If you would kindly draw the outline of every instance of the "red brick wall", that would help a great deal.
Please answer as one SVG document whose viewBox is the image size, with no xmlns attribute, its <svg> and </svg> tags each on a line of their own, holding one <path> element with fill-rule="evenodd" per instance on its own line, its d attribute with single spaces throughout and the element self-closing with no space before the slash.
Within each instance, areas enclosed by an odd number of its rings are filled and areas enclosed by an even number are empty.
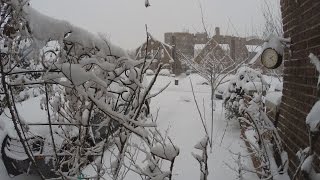
<svg viewBox="0 0 320 180">
<path fill-rule="evenodd" d="M 312 53 L 320 57 L 320 0 L 281 0 L 281 7 L 284 33 L 284 37 L 291 37 L 292 43 L 290 50 L 287 50 L 284 63 L 284 87 L 282 101 L 280 108 L 280 113 L 278 125 L 280 135 L 281 135 L 286 150 L 289 156 L 289 173 L 291 178 L 299 164 L 295 155 L 300 148 L 303 149 L 308 146 L 308 135 L 306 130 L 305 119 L 310 110 L 319 97 L 319 93 L 316 86 L 318 78 L 318 75 L 313 65 L 309 63 L 308 55 Z M 316 153 L 320 156 L 320 138 L 316 145 Z"/>
</svg>

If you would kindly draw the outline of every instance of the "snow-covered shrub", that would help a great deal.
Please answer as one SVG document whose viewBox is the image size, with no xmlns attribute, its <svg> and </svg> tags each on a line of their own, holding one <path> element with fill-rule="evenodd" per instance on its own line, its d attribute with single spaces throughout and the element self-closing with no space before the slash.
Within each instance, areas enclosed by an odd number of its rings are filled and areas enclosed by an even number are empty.
<svg viewBox="0 0 320 180">
<path fill-rule="evenodd" d="M 16 102 L 24 101 L 32 95 L 32 91 L 38 89 L 36 81 L 40 80 L 39 73 L 33 70 L 37 68 L 38 60 L 33 52 L 35 43 L 30 36 L 30 30 L 26 21 L 23 10 L 21 8 L 21 3 L 26 3 L 28 2 L 14 1 L 5 1 L 1 0 L 0 3 L 0 67 L 0 92 L 1 96 L 0 109 L 0 114 L 2 113 L 4 108 L 9 108 L 13 126 L 16 131 L 17 137 L 21 142 L 21 149 L 25 151 L 29 160 L 30 166 L 37 167 L 35 159 L 30 152 L 30 148 L 24 139 L 28 137 L 27 131 L 29 130 L 29 126 L 16 110 Z M 2 119 L 0 124 L 0 134 L 5 136 L 9 130 L 4 128 L 5 124 Z M 34 83 L 34 88 L 29 88 L 24 86 L 23 83 Z M 41 177 L 44 178 L 40 171 L 36 168 L 35 172 L 40 174 Z M 22 74 L 28 70 L 29 74 Z M 1 137 L 1 145 L 4 137 Z"/>
<path fill-rule="evenodd" d="M 230 80 L 227 90 L 224 92 L 223 96 L 224 98 L 227 116 L 230 119 L 239 117 L 242 112 L 244 108 L 244 95 L 251 96 L 255 95 L 253 94 L 256 93 L 265 93 L 267 89 L 269 86 L 264 79 L 261 73 L 260 72 L 246 66 L 241 66 L 237 71 L 233 79 Z"/>
<path fill-rule="evenodd" d="M 263 178 L 278 176 L 279 172 L 286 174 L 288 163 L 281 144 L 281 140 L 275 127 L 266 114 L 263 101 L 263 95 L 269 86 L 263 78 L 261 73 L 248 67 L 241 67 L 237 72 L 234 78 L 229 83 L 228 89 L 224 94 L 226 113 L 226 117 L 229 119 L 239 120 L 241 126 L 244 131 L 242 137 L 250 150 L 251 156 L 258 161 L 260 165 L 253 171 L 258 171 L 260 176 Z M 274 158 L 275 154 L 281 156 L 281 163 L 277 165 Z M 249 134 L 254 134 L 253 136 Z"/>
<path fill-rule="evenodd" d="M 15 129 L 31 165 L 43 179 L 52 177 L 45 177 L 35 159 L 39 157 L 31 153 L 23 135 L 28 132 L 31 125 L 26 123 L 15 107 L 16 101 L 15 94 L 22 100 L 31 95 L 22 92 L 29 89 L 39 88 L 43 90 L 41 105 L 47 112 L 47 120 L 38 127 L 47 129 L 47 135 L 44 139 L 44 160 L 49 169 L 54 169 L 55 176 L 65 179 L 72 179 L 84 176 L 82 171 L 90 162 L 95 167 L 96 173 L 87 178 L 98 179 L 106 173 L 114 179 L 121 179 L 129 169 L 147 179 L 171 178 L 175 157 L 179 154 L 179 150 L 168 137 L 163 137 L 156 127 L 156 123 L 149 113 L 150 91 L 163 65 L 159 65 L 150 83 L 146 85 L 144 80 L 145 74 L 152 61 L 144 60 L 133 60 L 120 48 L 113 45 L 105 38 L 74 26 L 67 22 L 48 17 L 31 8 L 29 4 L 19 0 L 13 0 L 5 1 L 1 0 L 1 12 L 8 13 L 8 19 L 1 19 L 1 27 L 5 27 L 1 35 L 8 48 L 3 53 L 1 48 L 1 94 L 4 94 L 4 101 L 9 109 Z M 146 154 L 147 167 L 143 168 L 132 157 L 134 150 Z M 116 148 L 111 155 L 114 160 L 109 164 L 103 160 L 105 152 L 114 143 Z M 20 53 L 21 42 L 28 42 L 27 54 Z M 141 140 L 141 146 L 136 146 L 130 140 L 132 136 Z M 160 166 L 166 162 L 170 163 L 170 169 L 166 170 Z M 12 87 L 21 88 L 16 92 Z M 160 153 L 169 150 L 170 154 Z"/>
</svg>

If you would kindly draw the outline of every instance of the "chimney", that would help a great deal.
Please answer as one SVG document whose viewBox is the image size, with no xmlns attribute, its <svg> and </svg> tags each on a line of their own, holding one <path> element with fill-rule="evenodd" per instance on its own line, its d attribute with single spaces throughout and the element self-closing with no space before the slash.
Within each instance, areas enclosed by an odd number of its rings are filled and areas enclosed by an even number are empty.
<svg viewBox="0 0 320 180">
<path fill-rule="evenodd" d="M 221 28 L 217 27 L 215 29 L 215 34 L 216 36 L 220 36 L 220 29 Z"/>
</svg>

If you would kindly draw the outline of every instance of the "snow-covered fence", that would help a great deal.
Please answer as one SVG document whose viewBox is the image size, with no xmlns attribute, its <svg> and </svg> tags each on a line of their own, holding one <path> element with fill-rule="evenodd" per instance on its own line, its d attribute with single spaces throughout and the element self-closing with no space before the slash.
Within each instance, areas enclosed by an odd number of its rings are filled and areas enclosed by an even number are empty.
<svg viewBox="0 0 320 180">
<path fill-rule="evenodd" d="M 31 163 L 28 168 L 19 170 L 26 173 L 35 170 L 43 179 L 57 177 L 64 179 L 75 179 L 79 177 L 94 179 L 99 179 L 107 174 L 114 179 L 122 179 L 128 171 L 132 171 L 145 178 L 154 179 L 172 178 L 175 157 L 179 154 L 179 148 L 174 145 L 170 138 L 162 136 L 156 127 L 156 121 L 149 115 L 149 102 L 152 97 L 149 93 L 163 65 L 159 65 L 151 82 L 147 85 L 144 79 L 145 73 L 152 61 L 147 59 L 137 60 L 130 59 L 122 49 L 113 45 L 103 37 L 92 34 L 65 21 L 57 20 L 46 16 L 38 12 L 29 6 L 28 1 L 18 0 L 0 0 L 1 18 L 1 42 L 6 47 L 1 49 L 0 75 L 1 79 L 1 98 L 10 112 L 10 118 L 15 130 L 18 140 L 22 145 L 26 156 L 25 160 Z M 22 117 L 16 107 L 17 98 L 15 94 L 25 92 L 29 89 L 38 89 L 41 95 L 40 106 L 47 111 L 47 119 L 36 123 L 32 123 Z M 29 141 L 29 136 L 33 136 L 38 133 L 29 129 L 34 126 L 46 132 L 41 153 L 35 154 Z M 136 161 L 135 154 L 131 151 L 139 151 L 146 155 L 147 167 L 142 167 Z M 111 151 L 112 161 L 108 164 L 104 157 L 109 148 L 113 143 L 116 148 Z M 84 174 L 83 170 L 90 164 L 96 169 L 94 173 Z M 131 141 L 132 137 L 137 138 L 141 141 L 141 145 L 134 145 Z M 160 166 L 167 161 L 171 166 L 166 170 Z M 41 165 L 46 166 L 49 173 L 42 171 Z M 7 156 L 10 149 L 4 147 Z M 0 122 L 0 127 L 4 130 L 4 125 Z M 20 159 L 13 155 L 10 159 Z"/>
</svg>

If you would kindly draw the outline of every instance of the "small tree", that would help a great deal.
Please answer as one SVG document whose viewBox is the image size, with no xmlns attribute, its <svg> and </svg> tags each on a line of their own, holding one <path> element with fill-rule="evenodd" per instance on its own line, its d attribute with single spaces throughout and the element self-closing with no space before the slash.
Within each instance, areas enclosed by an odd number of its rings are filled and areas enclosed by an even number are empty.
<svg viewBox="0 0 320 180">
<path fill-rule="evenodd" d="M 179 52 L 178 54 L 183 61 L 190 67 L 194 70 L 201 76 L 207 80 L 210 86 L 211 90 L 211 115 L 215 110 L 215 94 L 217 89 L 220 85 L 229 81 L 228 77 L 232 74 L 242 65 L 246 62 L 246 59 L 238 59 L 236 60 L 231 58 L 229 53 L 222 49 L 216 41 L 212 37 L 212 39 L 208 41 L 205 47 L 200 52 L 197 57 L 193 58 L 185 56 L 183 53 Z M 212 149 L 213 133 L 213 116 L 211 116 L 211 127 L 210 134 L 208 134 L 210 141 L 210 146 Z"/>
</svg>

